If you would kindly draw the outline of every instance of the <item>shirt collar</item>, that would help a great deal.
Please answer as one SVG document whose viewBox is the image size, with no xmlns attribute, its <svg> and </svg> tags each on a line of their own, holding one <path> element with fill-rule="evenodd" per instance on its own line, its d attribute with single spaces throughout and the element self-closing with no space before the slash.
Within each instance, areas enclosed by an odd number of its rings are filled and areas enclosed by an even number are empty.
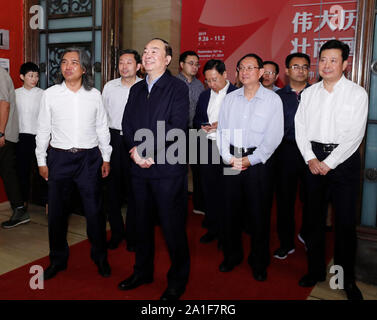
<svg viewBox="0 0 377 320">
<path fill-rule="evenodd" d="M 333 88 L 333 92 L 341 88 L 342 88 L 343 84 L 344 84 L 346 79 L 344 75 L 344 73 L 334 86 Z M 323 79 L 320 83 L 320 88 L 325 89 L 324 86 L 324 84 Z"/>
<path fill-rule="evenodd" d="M 259 84 L 259 87 L 254 97 L 253 98 L 263 99 L 265 90 L 270 90 L 263 87 L 263 85 Z M 238 95 L 243 96 L 245 96 L 244 89 L 244 87 L 239 88 L 241 89 L 236 90 Z"/>
<path fill-rule="evenodd" d="M 217 93 L 215 91 L 211 90 L 211 92 L 213 92 L 215 94 L 224 94 L 224 93 L 226 94 L 228 89 L 230 85 L 230 83 L 227 79 L 226 81 L 226 85 Z"/>
<path fill-rule="evenodd" d="M 82 84 L 80 88 L 77 92 L 74 92 L 67 87 L 65 81 L 63 81 L 61 85 L 63 91 L 69 90 L 67 91 L 74 93 L 78 93 L 84 90 L 85 90 Z"/>
</svg>

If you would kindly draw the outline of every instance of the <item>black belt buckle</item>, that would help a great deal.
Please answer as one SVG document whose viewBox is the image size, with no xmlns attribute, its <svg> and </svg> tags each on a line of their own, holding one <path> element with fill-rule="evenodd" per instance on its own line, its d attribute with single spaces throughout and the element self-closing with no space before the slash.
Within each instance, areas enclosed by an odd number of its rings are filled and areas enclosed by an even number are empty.
<svg viewBox="0 0 377 320">
<path fill-rule="evenodd" d="M 80 151 L 78 148 L 72 148 L 68 150 L 70 152 L 75 154 L 76 153 Z"/>
<path fill-rule="evenodd" d="M 330 153 L 339 145 L 335 144 L 324 144 L 323 147 L 323 152 L 328 153 Z"/>
</svg>

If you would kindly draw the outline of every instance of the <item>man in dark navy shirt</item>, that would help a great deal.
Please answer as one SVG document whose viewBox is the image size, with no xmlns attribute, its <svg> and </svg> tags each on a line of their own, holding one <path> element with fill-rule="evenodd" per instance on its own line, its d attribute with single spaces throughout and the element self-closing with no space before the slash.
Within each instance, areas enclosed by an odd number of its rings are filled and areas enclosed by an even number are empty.
<svg viewBox="0 0 377 320">
<path fill-rule="evenodd" d="M 151 203 L 156 205 L 158 215 L 163 234 L 165 238 L 171 260 L 171 266 L 167 275 L 168 285 L 160 300 L 177 300 L 184 292 L 188 279 L 190 267 L 190 259 L 185 224 L 187 213 L 187 187 L 186 140 L 185 134 L 189 115 L 189 91 L 187 85 L 179 79 L 171 75 L 167 69 L 172 57 L 172 50 L 169 44 L 164 40 L 155 38 L 146 45 L 142 57 L 142 63 L 147 74 L 146 79 L 135 84 L 131 89 L 122 122 L 122 128 L 127 148 L 133 161 L 131 169 L 132 181 L 132 190 L 135 201 L 136 211 L 136 246 L 134 272 L 130 277 L 120 283 L 118 287 L 122 290 L 129 290 L 153 281 L 154 263 L 154 210 L 150 210 Z M 179 152 L 171 152 L 177 143 Z M 146 153 L 141 149 L 146 145 Z M 139 142 L 139 137 L 146 139 Z"/>
<path fill-rule="evenodd" d="M 285 72 L 289 79 L 289 84 L 276 92 L 281 98 L 283 103 L 284 119 L 284 136 L 282 141 L 275 154 L 276 174 L 277 223 L 277 229 L 280 242 L 280 246 L 274 253 L 274 257 L 280 259 L 285 259 L 287 256 L 295 251 L 294 241 L 295 227 L 294 213 L 298 182 L 302 180 L 305 167 L 305 163 L 295 141 L 295 132 L 294 119 L 300 100 L 302 91 L 309 86 L 308 82 L 308 77 L 310 66 L 310 59 L 308 55 L 301 53 L 294 53 L 287 56 L 286 61 L 286 68 Z M 299 238 L 304 239 L 304 221 Z"/>
</svg>

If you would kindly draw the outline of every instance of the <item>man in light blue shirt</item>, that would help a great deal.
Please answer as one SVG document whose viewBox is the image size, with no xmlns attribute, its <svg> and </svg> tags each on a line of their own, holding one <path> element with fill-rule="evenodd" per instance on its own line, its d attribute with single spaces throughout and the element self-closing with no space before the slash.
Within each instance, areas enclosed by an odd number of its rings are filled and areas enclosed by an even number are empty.
<svg viewBox="0 0 377 320">
<path fill-rule="evenodd" d="M 264 281 L 267 277 L 267 267 L 270 261 L 269 250 L 270 213 L 272 197 L 271 172 L 269 159 L 282 140 L 284 129 L 283 107 L 280 97 L 271 90 L 264 88 L 259 81 L 264 72 L 262 59 L 255 54 L 247 54 L 237 62 L 237 69 L 243 87 L 228 94 L 225 98 L 220 111 L 217 135 L 217 142 L 222 158 L 225 163 L 223 180 L 225 195 L 224 245 L 224 260 L 219 267 L 220 271 L 225 272 L 230 271 L 243 260 L 242 237 L 242 209 L 245 208 L 247 217 L 250 222 L 251 242 L 251 251 L 248 261 L 253 271 L 254 278 L 259 281 Z"/>
</svg>

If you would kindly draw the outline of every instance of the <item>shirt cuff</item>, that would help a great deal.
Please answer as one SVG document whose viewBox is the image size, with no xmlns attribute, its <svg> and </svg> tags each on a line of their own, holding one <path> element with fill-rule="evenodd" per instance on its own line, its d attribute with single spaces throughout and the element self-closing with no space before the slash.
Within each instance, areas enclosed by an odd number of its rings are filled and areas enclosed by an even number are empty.
<svg viewBox="0 0 377 320">
<path fill-rule="evenodd" d="M 47 166 L 46 162 L 46 158 L 44 157 L 40 157 L 42 158 L 37 158 L 38 167 Z"/>
<path fill-rule="evenodd" d="M 313 151 L 311 150 L 306 153 L 304 158 L 306 163 L 308 163 L 309 160 L 315 159 L 317 158 Z"/>
</svg>

